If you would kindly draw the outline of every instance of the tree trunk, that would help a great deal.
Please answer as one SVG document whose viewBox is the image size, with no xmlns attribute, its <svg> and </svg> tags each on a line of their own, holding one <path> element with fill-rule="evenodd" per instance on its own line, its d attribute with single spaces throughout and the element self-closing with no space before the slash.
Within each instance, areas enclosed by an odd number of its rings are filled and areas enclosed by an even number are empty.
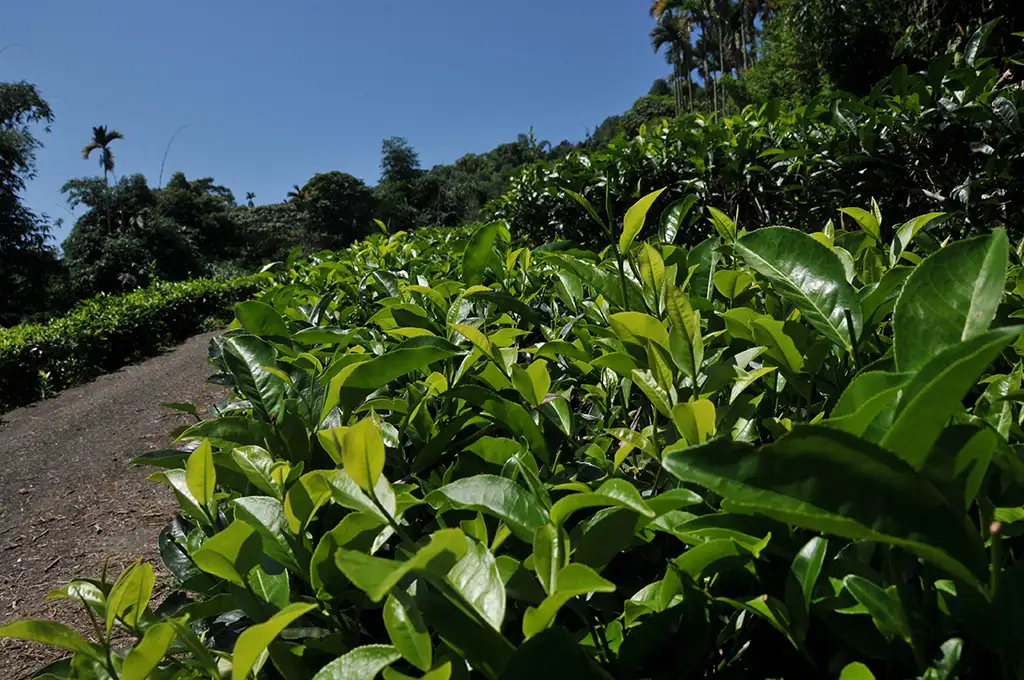
<svg viewBox="0 0 1024 680">
<path fill-rule="evenodd" d="M 724 37 L 723 24 L 724 18 L 720 16 L 718 25 L 719 39 L 719 70 L 721 75 L 724 76 L 726 72 L 726 64 L 724 58 Z M 724 93 L 723 89 L 719 89 L 718 98 L 723 114 L 725 109 Z"/>
<path fill-rule="evenodd" d="M 740 34 L 741 38 L 741 48 L 744 72 L 749 70 L 748 51 L 748 38 L 747 27 L 748 7 L 745 0 L 741 0 Z"/>
<path fill-rule="evenodd" d="M 744 72 L 745 71 L 749 70 L 748 54 L 747 49 L 747 37 L 745 21 L 743 21 L 740 26 L 741 44 L 741 48 Z"/>
<path fill-rule="evenodd" d="M 704 69 L 705 101 L 708 102 L 708 94 L 709 88 L 711 95 L 711 105 L 710 110 L 717 110 L 717 95 L 715 82 L 712 76 L 708 59 L 708 43 L 710 35 L 708 31 L 709 25 L 709 21 L 706 19 L 701 22 L 704 45 L 701 56 Z"/>
<path fill-rule="evenodd" d="M 693 111 L 693 93 L 692 86 L 691 71 L 688 67 L 689 63 L 689 59 L 687 59 L 685 69 L 686 67 L 685 77 L 687 89 L 688 103 L 688 111 Z"/>
</svg>

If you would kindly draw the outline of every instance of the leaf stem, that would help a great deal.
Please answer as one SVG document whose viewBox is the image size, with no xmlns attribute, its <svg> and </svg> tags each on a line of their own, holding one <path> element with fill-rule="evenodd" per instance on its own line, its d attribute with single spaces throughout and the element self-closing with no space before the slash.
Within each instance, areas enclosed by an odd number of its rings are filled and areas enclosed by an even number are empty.
<svg viewBox="0 0 1024 680">
<path fill-rule="evenodd" d="M 990 597 L 994 601 L 997 595 L 998 589 L 1002 558 L 1002 535 L 1001 533 L 1002 523 L 994 519 L 989 525 L 988 529 L 990 537 L 990 574 L 989 585 Z"/>
<path fill-rule="evenodd" d="M 852 314 L 850 308 L 844 307 L 843 311 L 846 321 L 851 343 L 851 352 L 854 364 L 855 370 L 856 371 L 860 369 L 860 364 L 858 350 L 858 340 L 853 322 Z"/>
<path fill-rule="evenodd" d="M 374 490 L 370 487 L 368 494 L 371 500 L 386 519 L 391 527 L 399 537 L 410 549 L 416 549 L 416 544 L 398 523 L 394 517 L 383 506 L 378 499 Z"/>
<path fill-rule="evenodd" d="M 613 244 L 612 246 L 614 254 L 616 258 L 623 298 L 622 308 L 627 311 L 630 309 L 628 292 L 624 270 L 624 259 L 621 252 L 620 252 L 617 244 Z"/>
</svg>

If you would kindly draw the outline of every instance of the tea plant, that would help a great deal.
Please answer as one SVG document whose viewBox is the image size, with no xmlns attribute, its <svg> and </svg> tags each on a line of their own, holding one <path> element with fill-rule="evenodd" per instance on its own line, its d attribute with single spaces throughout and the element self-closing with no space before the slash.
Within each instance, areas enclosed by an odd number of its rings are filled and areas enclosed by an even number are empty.
<svg viewBox="0 0 1024 680">
<path fill-rule="evenodd" d="M 176 433 L 181 447 L 143 455 L 134 462 L 163 468 L 151 478 L 171 488 L 182 510 L 159 536 L 160 558 L 179 585 L 160 605 L 150 602 L 154 579 L 150 564 L 134 564 L 113 583 L 78 579 L 52 595 L 80 600 L 96 623 L 93 641 L 51 621 L 24 621 L 0 627 L 0 634 L 60 645 L 74 654 L 42 672 L 50 677 L 368 679 L 518 678 L 855 677 L 1024 677 L 1018 599 L 1024 588 L 1019 561 L 1024 472 L 1020 459 L 1022 268 L 1003 231 L 942 245 L 932 234 L 945 217 L 934 213 L 891 226 L 876 208 L 846 208 L 856 232 L 827 225 L 813 235 L 780 226 L 747 232 L 720 210 L 707 214 L 716 235 L 688 248 L 672 245 L 685 203 L 668 209 L 652 239 L 639 240 L 653 194 L 634 205 L 619 224 L 578 195 L 578 207 L 616 242 L 599 254 L 564 242 L 517 248 L 501 222 L 472 230 L 380 234 L 345 250 L 268 268 L 276 284 L 236 308 L 236 322 L 210 346 L 218 381 L 234 388 L 229 407 Z M 110 644 L 115 625 L 136 641 L 122 648 Z"/>
<path fill-rule="evenodd" d="M 787 225 L 809 232 L 817 229 L 845 205 L 867 205 L 873 198 L 901 223 L 921 212 L 940 211 L 949 214 L 945 232 L 960 237 L 1004 225 L 1018 238 L 1023 235 L 1024 128 L 1021 124 L 1024 90 L 1013 76 L 1022 57 L 1002 64 L 985 56 L 984 46 L 995 21 L 980 28 L 967 42 L 964 50 L 939 56 L 924 70 L 914 74 L 902 65 L 861 99 L 842 92 L 826 92 L 798 106 L 785 108 L 777 101 L 761 103 L 729 116 L 687 113 L 674 120 L 643 127 L 638 134 L 616 140 L 596 152 L 575 152 L 562 159 L 529 165 L 514 179 L 505 194 L 490 204 L 491 217 L 507 221 L 511 229 L 530 234 L 537 242 L 562 238 L 598 243 L 585 215 L 568 198 L 573 191 L 602 206 L 607 199 L 618 216 L 637 198 L 660 187 L 669 187 L 666 199 L 693 198 L 697 214 L 680 215 L 689 227 L 710 205 L 756 226 Z M 706 235 L 702 229 L 689 229 L 679 233 L 680 240 L 692 246 Z"/>
<path fill-rule="evenodd" d="M 200 330 L 214 327 L 229 317 L 232 304 L 253 294 L 258 288 L 259 276 L 242 276 L 224 280 L 204 279 L 174 283 L 158 282 L 146 288 L 121 296 L 100 295 L 80 303 L 70 312 L 45 324 L 26 324 L 0 329 L 0 412 L 34 401 L 160 350 L 164 346 L 184 339 Z"/>
</svg>

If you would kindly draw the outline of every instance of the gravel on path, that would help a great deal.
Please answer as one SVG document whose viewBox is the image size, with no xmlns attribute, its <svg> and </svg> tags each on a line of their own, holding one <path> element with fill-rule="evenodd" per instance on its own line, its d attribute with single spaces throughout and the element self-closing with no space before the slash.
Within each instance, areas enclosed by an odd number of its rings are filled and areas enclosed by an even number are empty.
<svg viewBox="0 0 1024 680">
<path fill-rule="evenodd" d="M 216 332 L 195 336 L 171 351 L 60 393 L 55 397 L 0 416 L 0 625 L 22 618 L 54 618 L 89 635 L 91 627 L 80 605 L 59 600 L 44 601 L 45 594 L 76 576 L 98 576 L 109 557 L 108 578 L 112 581 L 123 567 L 142 557 L 160 568 L 155 539 L 177 507 L 173 495 L 161 485 L 145 480 L 152 469 L 128 467 L 128 462 L 137 454 L 167 446 L 171 429 L 194 420 L 190 416 L 159 406 L 167 402 L 192 402 L 201 412 L 227 395 L 226 389 L 204 383 L 211 371 L 205 357 L 209 342 Z M 41 645 L 0 638 L 0 680 L 22 678 L 64 653 Z"/>
</svg>

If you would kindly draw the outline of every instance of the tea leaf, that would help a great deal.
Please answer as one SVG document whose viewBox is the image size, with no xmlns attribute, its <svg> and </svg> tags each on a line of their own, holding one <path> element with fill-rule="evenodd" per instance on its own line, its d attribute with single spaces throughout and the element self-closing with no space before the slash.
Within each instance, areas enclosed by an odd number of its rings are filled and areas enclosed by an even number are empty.
<svg viewBox="0 0 1024 680">
<path fill-rule="evenodd" d="M 871 540 L 904 548 L 980 590 L 979 579 L 984 578 L 984 554 L 977 535 L 960 528 L 964 525 L 940 492 L 892 454 L 851 435 L 826 428 L 802 425 L 777 443 L 758 449 L 728 442 L 712 442 L 701 447 L 665 450 L 663 467 L 682 481 L 697 483 L 725 497 L 731 512 L 763 515 L 804 528 L 859 540 Z"/>
<path fill-rule="evenodd" d="M 855 292 L 846 280 L 843 265 L 832 251 L 802 232 L 783 227 L 771 227 L 754 231 L 736 242 L 735 247 L 751 267 L 771 282 L 778 292 L 793 302 L 810 324 L 835 343 L 848 349 L 852 347 L 850 330 L 846 326 L 845 310 L 849 308 L 854 324 L 853 333 L 859 334 L 862 326 L 861 307 Z"/>
<path fill-rule="evenodd" d="M 619 238 L 618 247 L 620 252 L 626 252 L 642 229 L 648 212 L 655 201 L 666 190 L 663 188 L 646 195 L 640 199 L 629 208 L 624 218 L 623 229 Z"/>
<path fill-rule="evenodd" d="M 548 628 L 561 607 L 574 597 L 595 592 L 614 592 L 615 585 L 600 576 L 591 568 L 582 564 L 570 564 L 559 570 L 555 583 L 555 591 L 550 595 L 537 607 L 528 608 L 523 618 L 523 634 L 528 639 Z"/>
<path fill-rule="evenodd" d="M 384 443 L 377 426 L 371 418 L 365 418 L 345 431 L 342 441 L 342 456 L 344 468 L 350 478 L 364 491 L 369 492 L 373 490 L 383 470 L 385 459 Z"/>
<path fill-rule="evenodd" d="M 951 244 L 930 256 L 912 272 L 904 285 L 893 314 L 893 328 L 896 365 L 901 372 L 918 371 L 933 357 L 947 348 L 985 333 L 993 320 L 1002 295 L 1008 263 L 1008 243 L 1005 230 L 996 230 L 989 236 L 979 237 Z"/>
<path fill-rule="evenodd" d="M 477 475 L 450 483 L 428 494 L 425 500 L 433 507 L 443 512 L 445 508 L 468 509 L 489 514 L 505 522 L 516 536 L 531 545 L 534 533 L 539 526 L 548 523 L 549 516 L 534 496 L 512 481 L 504 478 L 490 475 Z"/>
<path fill-rule="evenodd" d="M 410 663 L 425 672 L 430 670 L 432 663 L 432 647 L 430 635 L 414 600 L 406 593 L 400 589 L 393 589 L 388 597 L 383 610 L 384 623 L 390 639 L 396 650 Z"/>
<path fill-rule="evenodd" d="M 232 655 L 232 680 L 245 680 L 254 669 L 258 671 L 266 658 L 266 650 L 269 644 L 287 627 L 295 620 L 316 608 L 314 604 L 293 603 L 264 622 L 252 626 L 241 633 L 235 643 Z"/>
</svg>

